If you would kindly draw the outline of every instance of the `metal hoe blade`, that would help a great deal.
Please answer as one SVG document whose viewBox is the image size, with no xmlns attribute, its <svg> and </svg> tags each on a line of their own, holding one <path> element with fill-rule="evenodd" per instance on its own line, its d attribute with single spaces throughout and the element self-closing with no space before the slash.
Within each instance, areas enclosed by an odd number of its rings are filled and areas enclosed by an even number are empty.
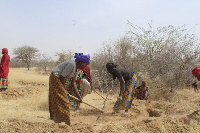
<svg viewBox="0 0 200 133">
<path fill-rule="evenodd" d="M 106 106 L 106 102 L 108 98 L 108 96 L 111 90 L 107 93 L 107 94 L 106 98 L 103 104 L 104 105 L 99 116 L 98 117 L 96 121 L 98 121 L 101 116 L 104 112 L 105 106 Z"/>
</svg>

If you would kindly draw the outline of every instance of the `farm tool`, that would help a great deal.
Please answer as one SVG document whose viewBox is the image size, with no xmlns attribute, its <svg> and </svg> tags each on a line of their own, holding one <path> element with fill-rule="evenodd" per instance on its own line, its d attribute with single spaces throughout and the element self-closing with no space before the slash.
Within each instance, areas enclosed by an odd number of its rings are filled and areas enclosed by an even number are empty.
<svg viewBox="0 0 200 133">
<path fill-rule="evenodd" d="M 83 101 L 81 102 L 96 109 L 100 111 L 102 111 L 102 110 L 90 104 Z M 76 97 L 69 94 L 68 95 L 68 96 L 77 100 L 80 101 L 80 99 Z"/>
<path fill-rule="evenodd" d="M 107 93 L 107 95 L 105 99 L 102 95 L 101 97 L 106 100 L 103 102 L 103 107 L 104 108 L 100 109 L 90 104 L 83 101 L 81 102 L 96 109 L 100 111 L 100 115 L 98 117 L 96 121 L 98 121 L 101 116 L 104 112 L 106 104 L 107 99 L 108 101 L 108 96 L 111 90 Z M 68 93 L 68 96 L 77 100 L 80 101 L 80 99 L 76 97 L 71 95 Z M 96 93 L 98 94 L 97 91 Z M 99 95 L 100 95 L 100 94 L 99 93 Z"/>
<path fill-rule="evenodd" d="M 103 97 L 103 96 L 93 89 L 93 91 L 103 98 L 105 100 L 107 99 Z"/>
<path fill-rule="evenodd" d="M 98 121 L 101 116 L 104 112 L 106 104 L 107 99 L 108 101 L 108 96 L 111 90 L 107 93 L 107 95 L 103 104 L 104 105 L 99 116 L 98 117 L 96 121 Z"/>
</svg>

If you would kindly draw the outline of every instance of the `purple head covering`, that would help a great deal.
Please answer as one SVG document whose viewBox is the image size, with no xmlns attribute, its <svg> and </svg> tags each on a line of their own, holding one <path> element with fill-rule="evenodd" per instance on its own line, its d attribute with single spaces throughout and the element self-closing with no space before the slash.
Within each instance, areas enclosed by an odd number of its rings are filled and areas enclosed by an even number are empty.
<svg viewBox="0 0 200 133">
<path fill-rule="evenodd" d="M 83 53 L 75 53 L 75 57 L 74 55 L 75 59 L 76 57 L 75 62 L 77 62 L 81 61 L 86 63 L 90 63 L 90 55 L 89 54 L 87 55 L 83 55 Z"/>
</svg>

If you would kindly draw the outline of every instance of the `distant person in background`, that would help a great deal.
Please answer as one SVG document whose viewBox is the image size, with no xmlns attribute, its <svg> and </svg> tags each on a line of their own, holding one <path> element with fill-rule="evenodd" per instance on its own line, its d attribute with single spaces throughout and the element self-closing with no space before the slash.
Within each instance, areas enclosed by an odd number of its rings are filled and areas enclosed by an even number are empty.
<svg viewBox="0 0 200 133">
<path fill-rule="evenodd" d="M 197 67 L 193 69 L 192 72 L 193 76 L 197 78 L 198 81 L 200 81 L 200 68 L 198 67 Z M 199 106 L 198 111 L 200 111 L 200 107 Z"/>
<path fill-rule="evenodd" d="M 197 84 L 196 80 L 193 84 L 192 82 L 192 86 L 194 89 L 194 91 L 199 93 L 197 85 Z"/>
<path fill-rule="evenodd" d="M 84 55 L 81 53 L 76 53 L 74 57 L 75 57 L 75 61 L 73 60 L 69 60 L 60 64 L 55 67 L 49 78 L 49 105 L 50 119 L 57 123 L 64 122 L 69 125 L 70 125 L 70 103 L 69 101 L 67 92 L 65 87 L 65 83 L 66 79 L 72 78 L 71 84 L 75 91 L 77 99 L 78 97 L 80 101 L 78 102 L 82 102 L 82 99 L 78 91 L 76 82 L 80 69 L 84 69 L 90 62 L 90 55 Z"/>
<path fill-rule="evenodd" d="M 113 110 L 112 114 L 114 114 L 118 113 L 122 110 L 125 110 L 125 112 L 120 115 L 123 117 L 127 115 L 128 115 L 128 109 L 130 109 L 132 105 L 132 102 L 135 96 L 136 82 L 137 79 L 133 72 L 129 70 L 124 69 L 120 69 L 116 67 L 118 66 L 113 63 L 107 63 L 106 66 L 108 72 L 113 75 L 113 79 L 114 81 L 117 77 L 120 83 L 120 92 L 119 97 L 118 97 L 116 102 L 113 108 Z"/>
<path fill-rule="evenodd" d="M 197 78 L 198 81 L 200 81 L 200 67 L 197 67 L 193 69 L 192 72 L 193 76 Z"/>
<path fill-rule="evenodd" d="M 7 48 L 3 48 L 2 51 L 3 56 L 1 60 L 0 69 L 0 91 L 5 91 L 8 87 L 8 78 L 9 68 L 10 56 L 8 54 L 8 50 Z"/>
<path fill-rule="evenodd" d="M 136 98 L 142 100 L 148 100 L 148 87 L 146 81 L 143 80 L 141 83 L 141 85 L 136 88 Z"/>
</svg>

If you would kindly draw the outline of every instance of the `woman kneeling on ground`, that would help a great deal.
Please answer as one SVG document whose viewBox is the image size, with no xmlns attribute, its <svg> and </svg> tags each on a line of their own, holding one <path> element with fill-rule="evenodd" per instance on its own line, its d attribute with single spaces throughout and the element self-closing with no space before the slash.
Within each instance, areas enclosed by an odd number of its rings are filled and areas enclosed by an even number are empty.
<svg viewBox="0 0 200 133">
<path fill-rule="evenodd" d="M 143 80 L 141 83 L 141 85 L 136 88 L 136 96 L 135 94 L 136 99 L 144 100 L 148 100 L 148 87 L 146 81 Z M 146 94 L 147 92 L 147 96 Z"/>
</svg>

